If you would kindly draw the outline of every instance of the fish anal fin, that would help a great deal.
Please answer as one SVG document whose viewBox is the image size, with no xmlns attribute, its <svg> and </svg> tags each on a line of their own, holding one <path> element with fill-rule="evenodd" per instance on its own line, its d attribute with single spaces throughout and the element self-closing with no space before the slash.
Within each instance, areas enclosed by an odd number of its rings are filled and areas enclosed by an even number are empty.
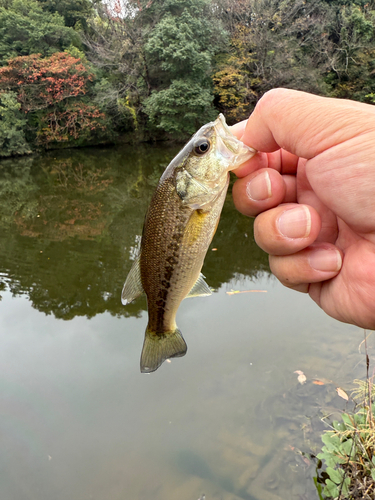
<svg viewBox="0 0 375 500">
<path fill-rule="evenodd" d="M 121 298 L 122 304 L 125 305 L 133 301 L 144 292 L 142 285 L 141 279 L 140 266 L 140 254 L 134 262 L 130 271 L 127 277 L 122 291 Z"/>
<path fill-rule="evenodd" d="M 204 277 L 202 273 L 201 272 L 196 282 L 188 294 L 187 297 L 207 296 L 212 294 L 212 292 L 210 288 L 206 282 L 205 283 Z"/>
<path fill-rule="evenodd" d="M 141 372 L 144 373 L 149 373 L 158 369 L 165 360 L 175 357 L 181 357 L 185 355 L 187 351 L 187 346 L 178 327 L 174 331 L 166 332 L 160 334 L 150 331 L 147 327 L 145 334 L 145 338 L 140 362 Z"/>
</svg>

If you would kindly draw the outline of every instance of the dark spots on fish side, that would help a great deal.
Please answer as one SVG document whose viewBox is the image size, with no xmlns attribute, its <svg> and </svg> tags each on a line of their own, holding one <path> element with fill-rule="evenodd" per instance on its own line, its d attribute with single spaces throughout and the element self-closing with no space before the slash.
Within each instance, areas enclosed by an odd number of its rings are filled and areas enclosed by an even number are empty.
<svg viewBox="0 0 375 500">
<path fill-rule="evenodd" d="M 166 287 L 164 288 L 169 289 L 171 285 L 171 283 L 165 279 L 161 281 L 161 283 L 163 287 Z"/>
<path fill-rule="evenodd" d="M 166 281 L 170 282 L 173 272 L 173 267 L 171 266 L 167 266 L 165 270 L 164 276 Z"/>
<path fill-rule="evenodd" d="M 165 304 L 165 300 L 161 299 L 160 299 L 156 301 L 156 305 L 159 307 L 163 307 Z"/>
<path fill-rule="evenodd" d="M 156 330 L 162 334 L 164 327 L 163 325 L 164 321 L 165 308 L 163 307 L 158 307 L 157 310 L 157 317 Z"/>
<path fill-rule="evenodd" d="M 168 245 L 168 249 L 169 249 L 175 252 L 178 252 L 179 246 L 180 245 L 176 242 L 172 242 Z"/>
<path fill-rule="evenodd" d="M 169 256 L 166 260 L 169 264 L 174 265 L 178 263 L 178 262 L 175 256 L 174 255 L 170 255 L 172 256 Z"/>
</svg>

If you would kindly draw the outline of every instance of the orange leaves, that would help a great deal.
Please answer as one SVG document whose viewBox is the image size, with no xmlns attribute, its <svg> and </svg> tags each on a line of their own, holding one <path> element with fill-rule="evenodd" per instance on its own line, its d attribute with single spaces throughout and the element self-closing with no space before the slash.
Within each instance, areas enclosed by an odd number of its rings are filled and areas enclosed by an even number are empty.
<svg viewBox="0 0 375 500">
<path fill-rule="evenodd" d="M 91 70 L 86 67 L 80 59 L 76 58 L 65 52 L 59 52 L 47 58 L 42 58 L 40 54 L 35 54 L 13 58 L 8 61 L 8 65 L 0 68 L 0 89 L 11 89 L 19 92 L 18 99 L 24 112 L 30 111 L 47 107 L 70 97 L 74 97 L 87 93 L 87 83 L 93 80 L 94 76 Z"/>
<path fill-rule="evenodd" d="M 91 132 L 102 131 L 106 130 L 105 119 L 105 114 L 99 111 L 95 106 L 86 104 L 82 102 L 78 102 L 68 106 L 64 111 L 54 111 L 46 115 L 43 119 L 44 125 L 38 135 L 38 143 L 46 145 L 55 142 L 66 142 L 72 139 L 84 138 L 90 135 Z"/>
<path fill-rule="evenodd" d="M 45 110 L 36 116 L 38 126 L 35 139 L 36 143 L 48 147 L 54 143 L 65 142 L 76 142 L 82 144 L 92 139 L 104 136 L 108 122 L 105 115 L 94 105 L 87 104 L 80 99 L 89 91 L 89 84 L 94 78 L 94 73 L 79 57 L 75 57 L 65 52 L 59 52 L 43 59 L 40 54 L 35 54 L 13 58 L 8 61 L 6 66 L 0 68 L 0 92 L 12 90 L 17 93 L 17 100 L 25 114 L 31 113 L 41 110 Z"/>
</svg>

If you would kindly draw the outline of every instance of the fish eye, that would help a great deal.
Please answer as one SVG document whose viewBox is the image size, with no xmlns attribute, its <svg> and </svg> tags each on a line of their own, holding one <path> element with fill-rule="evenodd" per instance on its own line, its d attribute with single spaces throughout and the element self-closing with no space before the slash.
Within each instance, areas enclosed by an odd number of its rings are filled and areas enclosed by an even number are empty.
<svg viewBox="0 0 375 500">
<path fill-rule="evenodd" d="M 194 146 L 194 151 L 196 155 L 200 156 L 208 152 L 211 146 L 210 142 L 206 139 L 201 139 L 197 141 Z"/>
</svg>

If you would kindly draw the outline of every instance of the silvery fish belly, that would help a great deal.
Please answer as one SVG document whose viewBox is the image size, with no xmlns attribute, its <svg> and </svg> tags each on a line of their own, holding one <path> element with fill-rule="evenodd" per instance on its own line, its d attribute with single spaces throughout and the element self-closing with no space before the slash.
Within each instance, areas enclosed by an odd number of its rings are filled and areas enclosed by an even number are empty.
<svg viewBox="0 0 375 500">
<path fill-rule="evenodd" d="M 166 359 L 185 355 L 187 347 L 175 320 L 178 307 L 185 297 L 210 295 L 211 291 L 200 272 L 207 251 L 217 227 L 229 183 L 229 171 L 236 168 L 255 154 L 255 150 L 246 146 L 231 133 L 222 114 L 216 120 L 205 125 L 196 133 L 165 170 L 157 186 L 146 215 L 139 254 L 133 265 L 125 282 L 122 293 L 122 303 L 126 305 L 144 292 L 147 296 L 148 312 L 148 323 L 141 358 L 141 372 L 149 373 L 156 370 Z"/>
</svg>

